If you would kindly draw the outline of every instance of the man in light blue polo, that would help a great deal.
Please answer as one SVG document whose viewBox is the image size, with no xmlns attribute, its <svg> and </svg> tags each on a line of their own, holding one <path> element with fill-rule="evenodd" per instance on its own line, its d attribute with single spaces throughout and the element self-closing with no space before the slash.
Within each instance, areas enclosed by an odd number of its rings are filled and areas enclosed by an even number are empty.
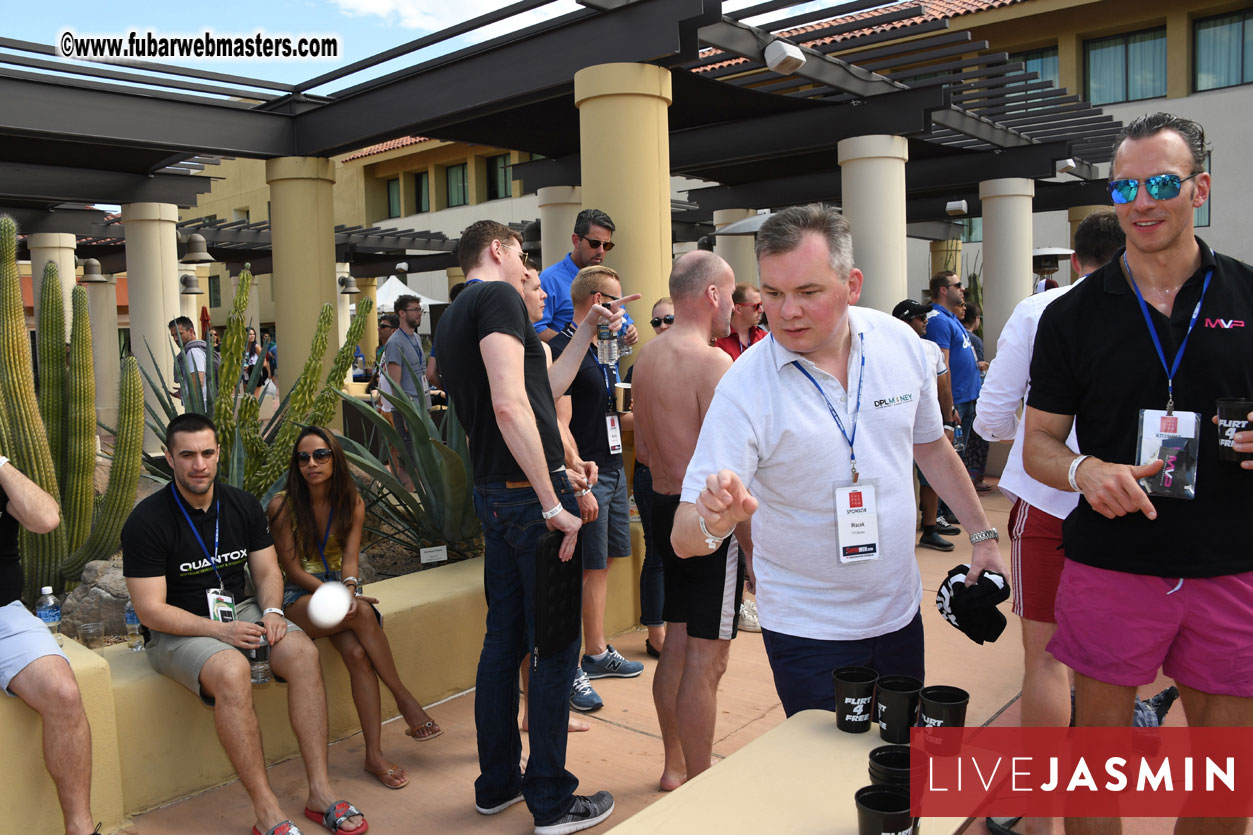
<svg viewBox="0 0 1253 835">
<path fill-rule="evenodd" d="M 541 286 L 547 296 L 543 316 L 534 326 L 541 340 L 548 342 L 572 322 L 574 309 L 569 289 L 578 271 L 586 267 L 602 264 L 606 254 L 615 246 L 611 238 L 616 228 L 611 218 L 600 209 L 584 209 L 577 214 L 572 239 L 572 250 L 565 258 L 542 271 L 540 275 Z M 636 328 L 629 315 L 624 318 L 628 325 L 624 336 L 627 344 L 632 346 L 639 339 Z"/>
</svg>

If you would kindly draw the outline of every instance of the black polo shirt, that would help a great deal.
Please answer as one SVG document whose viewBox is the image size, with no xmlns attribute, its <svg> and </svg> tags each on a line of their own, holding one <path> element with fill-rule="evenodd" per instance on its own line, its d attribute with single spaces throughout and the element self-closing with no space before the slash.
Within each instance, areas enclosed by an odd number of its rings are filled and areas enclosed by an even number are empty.
<svg viewBox="0 0 1253 835">
<path fill-rule="evenodd" d="M 578 370 L 566 394 L 572 398 L 570 430 L 582 459 L 595 462 L 599 470 L 614 471 L 622 467 L 621 453 L 610 453 L 606 417 L 610 412 L 610 391 L 618 381 L 616 367 L 602 368 L 595 357 L 595 340 L 585 352 Z M 568 325 L 565 329 L 548 342 L 555 361 L 569 345 L 574 333 L 574 325 Z"/>
<path fill-rule="evenodd" d="M 257 499 L 245 491 L 216 482 L 213 501 L 207 510 L 197 510 L 175 496 L 171 485 L 146 498 L 133 509 L 122 530 L 123 572 L 125 577 L 166 577 L 166 602 L 200 616 L 209 616 L 206 590 L 221 585 L 232 594 L 237 603 L 245 599 L 245 570 L 249 554 L 273 545 L 266 517 Z M 204 550 L 212 555 L 220 505 L 217 574 Z M 179 507 L 181 502 L 200 537 L 199 542 Z"/>
<path fill-rule="evenodd" d="M 1172 363 L 1197 303 L 1207 271 L 1213 270 L 1212 280 L 1174 381 L 1175 409 L 1201 414 L 1200 452 L 1195 500 L 1151 497 L 1158 514 L 1156 521 L 1137 513 L 1110 520 L 1096 512 L 1083 499 L 1063 523 L 1066 557 L 1100 568 L 1166 577 L 1221 576 L 1253 570 L 1253 473 L 1217 459 L 1216 399 L 1253 395 L 1253 267 L 1214 252 L 1198 238 L 1203 263 L 1181 288 L 1169 318 L 1148 306 L 1168 363 Z M 1106 461 L 1135 464 L 1139 409 L 1165 409 L 1168 383 L 1137 300 L 1121 269 L 1121 254 L 1046 308 L 1040 320 L 1032 361 L 1029 406 L 1049 413 L 1073 415 L 1080 450 Z"/>
<path fill-rule="evenodd" d="M 503 333 L 518 338 L 524 349 L 523 383 L 533 411 L 549 471 L 558 470 L 563 464 L 563 452 L 543 347 L 531 323 L 521 294 L 511 285 L 502 281 L 472 281 L 443 314 L 436 336 L 434 350 L 438 357 L 441 378 L 456 410 L 457 417 L 467 432 L 474 480 L 479 481 L 519 481 L 527 478 L 509 450 L 497 423 L 486 369 L 479 342 L 492 333 Z"/>
</svg>

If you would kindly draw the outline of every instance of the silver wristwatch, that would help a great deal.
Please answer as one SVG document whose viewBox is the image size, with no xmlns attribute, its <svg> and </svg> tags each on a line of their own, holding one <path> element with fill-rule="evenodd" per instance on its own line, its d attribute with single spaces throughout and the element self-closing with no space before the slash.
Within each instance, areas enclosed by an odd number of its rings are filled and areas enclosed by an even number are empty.
<svg viewBox="0 0 1253 835">
<path fill-rule="evenodd" d="M 976 532 L 969 535 L 969 540 L 972 545 L 987 541 L 999 541 L 999 536 L 998 531 L 993 527 L 988 529 Z"/>
</svg>

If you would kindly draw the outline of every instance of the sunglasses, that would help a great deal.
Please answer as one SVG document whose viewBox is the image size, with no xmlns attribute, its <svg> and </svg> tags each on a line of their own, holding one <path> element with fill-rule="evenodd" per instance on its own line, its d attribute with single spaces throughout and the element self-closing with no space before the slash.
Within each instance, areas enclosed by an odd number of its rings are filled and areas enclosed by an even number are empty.
<svg viewBox="0 0 1253 835">
<path fill-rule="evenodd" d="M 1169 200 L 1179 195 L 1182 183 L 1194 178 L 1197 174 L 1182 178 L 1177 174 L 1165 173 L 1146 178 L 1143 182 L 1150 197 L 1155 200 Z M 1125 204 L 1133 202 L 1137 197 L 1141 180 L 1133 179 L 1115 179 L 1108 182 L 1108 190 L 1114 204 Z"/>
<path fill-rule="evenodd" d="M 612 241 L 602 241 L 584 236 L 579 236 L 594 249 L 602 249 L 607 252 L 613 249 L 615 245 Z"/>
<path fill-rule="evenodd" d="M 659 328 L 663 323 L 667 325 L 672 325 L 674 321 L 674 315 L 670 314 L 662 317 L 655 317 L 650 320 L 650 323 L 653 328 Z"/>
<path fill-rule="evenodd" d="M 622 297 L 611 295 L 602 291 L 598 291 L 598 295 L 605 299 L 609 301 L 618 301 Z"/>
<path fill-rule="evenodd" d="M 762 302 L 758 302 L 753 304 L 744 303 L 740 303 L 736 306 L 740 306 L 749 307 L 757 311 L 761 311 L 763 308 Z"/>
<path fill-rule="evenodd" d="M 300 466 L 307 465 L 311 459 L 321 462 L 328 460 L 332 457 L 332 450 L 328 448 L 318 448 L 311 453 L 304 451 L 298 451 L 295 456 Z"/>
</svg>

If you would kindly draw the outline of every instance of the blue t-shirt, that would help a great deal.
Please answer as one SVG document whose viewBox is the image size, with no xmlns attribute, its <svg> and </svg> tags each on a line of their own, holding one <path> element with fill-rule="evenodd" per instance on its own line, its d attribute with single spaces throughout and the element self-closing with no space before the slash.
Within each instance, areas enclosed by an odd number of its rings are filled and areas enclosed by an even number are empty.
<svg viewBox="0 0 1253 835">
<path fill-rule="evenodd" d="M 547 295 L 543 317 L 533 325 L 538 334 L 549 328 L 560 333 L 573 320 L 573 306 L 570 292 L 571 286 L 579 270 L 569 253 L 563 259 L 540 273 L 541 287 Z M 627 324 L 633 324 L 632 318 L 627 313 L 623 321 Z"/>
<path fill-rule="evenodd" d="M 974 349 L 968 332 L 954 314 L 941 305 L 932 304 L 932 312 L 927 319 L 925 337 L 949 352 L 949 366 L 952 384 L 953 403 L 958 404 L 978 399 L 981 387 L 981 381 Z"/>
</svg>

